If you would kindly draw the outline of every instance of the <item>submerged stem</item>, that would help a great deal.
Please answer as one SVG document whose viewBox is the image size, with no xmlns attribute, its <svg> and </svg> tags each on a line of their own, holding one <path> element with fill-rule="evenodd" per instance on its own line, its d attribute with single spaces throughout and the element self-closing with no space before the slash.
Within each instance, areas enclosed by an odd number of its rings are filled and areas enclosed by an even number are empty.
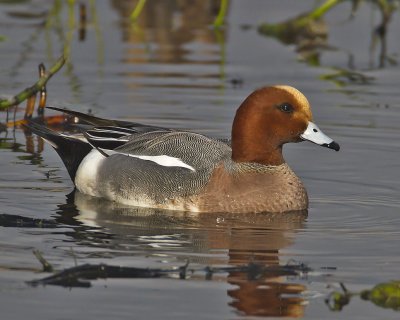
<svg viewBox="0 0 400 320">
<path fill-rule="evenodd" d="M 218 28 L 222 26 L 224 22 L 227 10 L 228 4 L 228 0 L 221 0 L 220 9 L 216 18 L 213 24 L 214 26 Z"/>
<path fill-rule="evenodd" d="M 135 8 L 130 16 L 130 18 L 132 22 L 136 22 L 136 21 L 140 15 L 145 5 L 146 1 L 147 0 L 139 0 Z"/>
<path fill-rule="evenodd" d="M 33 249 L 33 253 L 35 256 L 39 261 L 42 264 L 43 268 L 43 272 L 53 272 L 53 266 L 45 259 L 40 251 L 35 249 L 34 251 Z"/>
</svg>

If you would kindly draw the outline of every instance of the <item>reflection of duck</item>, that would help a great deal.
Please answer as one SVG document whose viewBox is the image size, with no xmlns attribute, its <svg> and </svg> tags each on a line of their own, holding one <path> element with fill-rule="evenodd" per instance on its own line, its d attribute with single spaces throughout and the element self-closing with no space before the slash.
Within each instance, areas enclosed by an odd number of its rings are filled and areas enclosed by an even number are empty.
<svg viewBox="0 0 400 320">
<path fill-rule="evenodd" d="M 262 242 L 254 249 L 251 243 L 248 239 L 256 230 L 251 231 L 241 230 L 241 236 L 238 240 L 233 232 L 232 238 L 241 243 L 241 249 L 229 248 L 229 262 L 232 264 L 242 264 L 251 261 L 270 266 L 277 266 L 276 270 L 257 278 L 249 280 L 248 275 L 237 272 L 229 272 L 227 282 L 235 287 L 228 290 L 228 295 L 233 299 L 230 303 L 230 305 L 245 315 L 261 316 L 282 316 L 299 317 L 303 315 L 304 307 L 304 299 L 298 295 L 307 289 L 304 285 L 295 283 L 289 283 L 285 281 L 286 277 L 292 274 L 284 269 L 279 268 L 279 249 L 280 249 L 290 244 L 290 240 L 283 230 L 277 230 L 268 232 Z M 301 222 L 302 213 L 293 215 L 293 220 L 289 219 L 282 225 L 286 228 L 297 228 L 301 226 Z M 275 221 L 278 226 L 279 222 Z M 278 218 L 281 223 L 283 222 Z"/>
<path fill-rule="evenodd" d="M 233 286 L 226 293 L 233 299 L 228 303 L 239 312 L 249 315 L 299 316 L 303 313 L 304 303 L 299 294 L 305 290 L 305 286 L 287 282 L 286 277 L 291 273 L 279 268 L 279 250 L 290 245 L 296 230 L 302 228 L 307 212 L 303 211 L 280 214 L 210 214 L 202 215 L 148 208 L 132 207 L 85 195 L 77 191 L 72 196 L 78 215 L 74 218 L 83 224 L 76 235 L 76 242 L 84 241 L 89 247 L 92 240 L 97 252 L 99 246 L 140 254 L 162 256 L 165 260 L 178 258 L 183 260 L 189 257 L 190 263 L 205 265 L 245 265 L 251 262 L 267 266 L 276 266 L 277 270 L 265 273 L 254 279 L 248 279 L 248 274 L 241 272 L 229 272 L 226 281 Z M 59 212 L 61 218 L 70 214 L 71 209 L 69 204 L 66 210 Z M 82 230 L 86 224 L 88 231 L 87 238 Z M 103 238 L 108 240 L 102 243 Z"/>
<path fill-rule="evenodd" d="M 281 212 L 306 209 L 308 205 L 307 193 L 301 181 L 283 160 L 282 147 L 285 143 L 307 140 L 338 151 L 339 145 L 322 133 L 312 121 L 312 115 L 308 101 L 301 92 L 294 88 L 286 86 L 263 87 L 253 92 L 240 106 L 233 122 L 231 143 L 206 137 L 200 134 L 120 121 L 101 119 L 71 111 L 65 111 L 97 127 L 85 131 L 83 136 L 69 136 L 51 131 L 44 127 L 32 123 L 31 127 L 33 131 L 50 142 L 63 160 L 76 187 L 83 193 L 131 205 L 176 210 L 199 212 L 229 212 L 236 213 L 259 212 Z"/>
<path fill-rule="evenodd" d="M 303 298 L 299 297 L 299 294 L 306 290 L 305 286 L 300 284 L 286 283 L 282 283 L 283 277 L 265 277 L 252 281 L 247 280 L 242 274 L 237 275 L 231 272 L 228 277 L 228 282 L 238 287 L 228 290 L 228 294 L 233 300 L 230 305 L 245 315 L 262 316 L 301 317 L 304 312 Z"/>
</svg>

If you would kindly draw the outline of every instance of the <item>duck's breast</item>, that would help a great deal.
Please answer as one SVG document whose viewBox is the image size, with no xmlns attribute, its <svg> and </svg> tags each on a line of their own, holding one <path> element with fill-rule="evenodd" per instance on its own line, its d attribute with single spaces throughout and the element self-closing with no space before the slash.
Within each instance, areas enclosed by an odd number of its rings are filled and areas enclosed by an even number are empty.
<svg viewBox="0 0 400 320">
<path fill-rule="evenodd" d="M 210 212 L 280 212 L 303 210 L 308 208 L 308 198 L 307 193 L 302 182 L 286 164 L 259 171 L 255 170 L 232 173 L 222 165 L 215 169 L 209 181 L 203 190 L 196 197 L 195 201 L 198 205 L 199 211 Z"/>
</svg>

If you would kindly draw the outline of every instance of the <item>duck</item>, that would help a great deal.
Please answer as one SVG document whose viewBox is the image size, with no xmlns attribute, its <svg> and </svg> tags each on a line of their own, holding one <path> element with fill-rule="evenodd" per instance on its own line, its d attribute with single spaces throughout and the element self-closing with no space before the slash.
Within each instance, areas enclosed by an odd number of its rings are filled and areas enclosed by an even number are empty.
<svg viewBox="0 0 400 320">
<path fill-rule="evenodd" d="M 191 131 L 172 129 L 132 122 L 101 118 L 71 110 L 47 107 L 75 117 L 85 124 L 77 135 L 56 132 L 41 124 L 30 121 L 28 127 L 52 146 L 61 158 L 77 190 L 86 195 L 103 198 L 125 205 L 202 213 L 251 213 L 270 212 L 276 213 L 307 210 L 309 203 L 307 192 L 303 183 L 284 160 L 282 149 L 285 144 L 309 141 L 320 146 L 339 151 L 340 145 L 323 133 L 313 121 L 310 104 L 304 94 L 295 88 L 287 85 L 274 85 L 260 88 L 251 93 L 240 105 L 234 117 L 230 139 L 216 139 Z"/>
</svg>

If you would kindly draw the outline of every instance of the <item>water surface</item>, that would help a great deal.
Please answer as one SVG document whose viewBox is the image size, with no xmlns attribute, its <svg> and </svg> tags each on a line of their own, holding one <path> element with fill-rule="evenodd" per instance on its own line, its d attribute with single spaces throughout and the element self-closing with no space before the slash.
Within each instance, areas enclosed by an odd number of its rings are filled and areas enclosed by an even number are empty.
<svg viewBox="0 0 400 320">
<path fill-rule="evenodd" d="M 351 4 L 346 2 L 331 10 L 325 17 L 326 41 L 316 49 L 317 59 L 307 60 L 308 52 L 300 51 L 298 43 L 286 44 L 275 38 L 259 35 L 257 25 L 263 22 L 280 22 L 313 8 L 315 1 L 229 1 L 226 26 L 217 31 L 211 25 L 219 9 L 219 1 L 148 1 L 136 25 L 131 24 L 128 17 L 136 1 L 85 1 L 88 16 L 84 36 L 79 31 L 78 3 L 68 6 L 65 1 L 0 2 L 1 34 L 7 38 L 0 45 L 0 94 L 12 95 L 36 81 L 38 63 L 43 62 L 49 67 L 64 49 L 69 56 L 68 63 L 48 84 L 49 105 L 72 108 L 100 116 L 193 130 L 216 137 L 228 137 L 235 109 L 253 89 L 268 84 L 288 84 L 299 88 L 310 99 L 316 124 L 343 147 L 339 153 L 307 143 L 286 146 L 284 157 L 304 182 L 310 195 L 309 212 L 280 215 L 244 215 L 218 214 L 202 215 L 125 207 L 72 192 L 73 186 L 59 158 L 48 144 L 16 127 L 1 132 L 0 167 L 0 284 L 1 308 L 4 319 L 40 318 L 44 319 L 97 318 L 240 319 L 246 316 L 299 317 L 310 319 L 397 319 L 399 314 L 355 297 L 341 312 L 330 312 L 323 300 L 342 282 L 352 291 L 370 288 L 379 283 L 399 278 L 400 202 L 399 197 L 400 119 L 398 59 L 400 52 L 396 31 L 400 27 L 398 10 L 394 13 L 388 26 L 383 66 L 380 42 L 372 46 L 372 33 L 380 18 L 379 12 L 371 3 L 365 3 L 350 17 Z M 49 274 L 38 272 L 41 266 L 31 252 L 38 248 L 57 271 L 84 263 L 157 268 L 181 267 L 186 261 L 195 272 L 182 281 L 176 277 L 157 279 L 107 279 L 91 281 L 91 289 L 50 286 L 29 286 L 26 281 L 43 278 Z M 203 268 L 244 265 L 251 263 L 270 266 L 304 263 L 314 271 L 296 276 L 271 271 L 253 280 L 242 272 L 225 272 L 208 281 Z M 367 78 L 329 77 L 344 68 L 361 74 Z M 22 104 L 16 111 L 16 119 L 22 118 L 25 110 Z M 1 112 L 0 121 L 6 123 L 6 112 Z"/>
</svg>

